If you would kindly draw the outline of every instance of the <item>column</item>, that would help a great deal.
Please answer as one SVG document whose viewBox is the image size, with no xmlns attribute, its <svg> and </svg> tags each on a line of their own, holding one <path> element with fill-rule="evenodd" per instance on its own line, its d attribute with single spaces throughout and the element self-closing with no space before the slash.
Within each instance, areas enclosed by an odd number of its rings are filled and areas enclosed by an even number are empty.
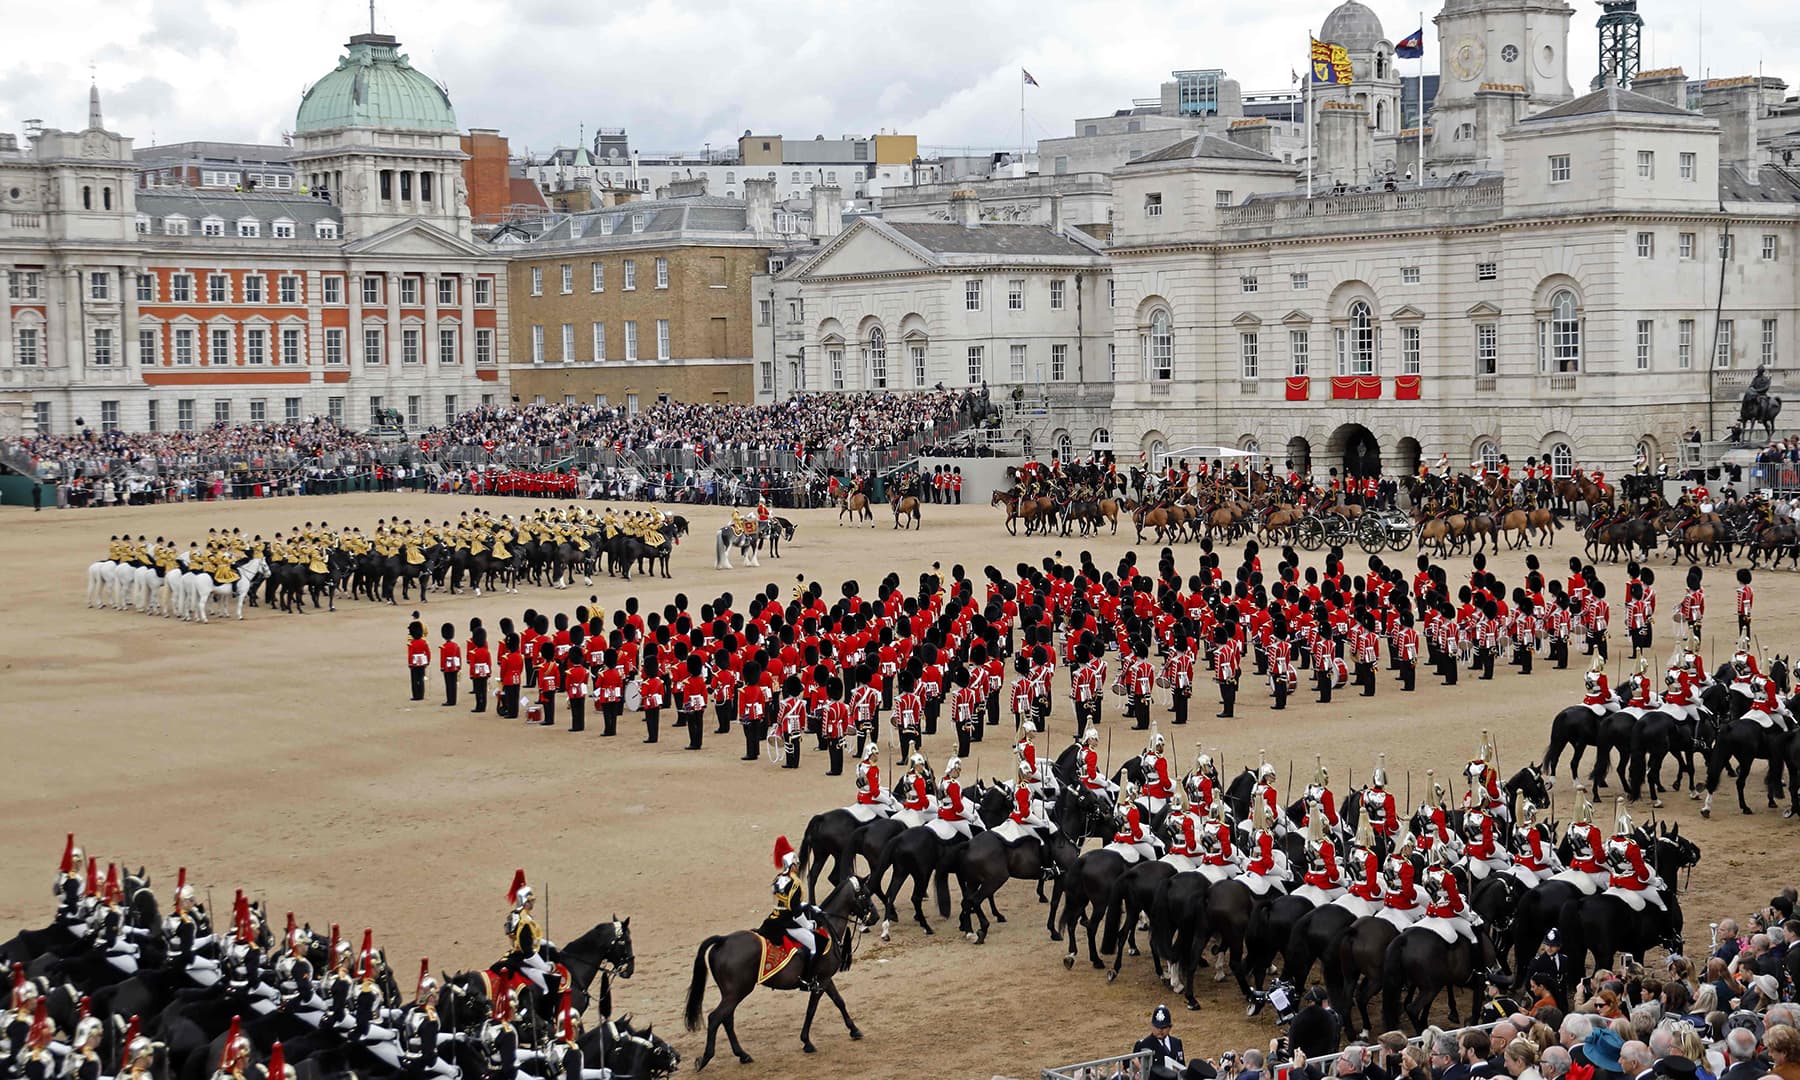
<svg viewBox="0 0 1800 1080">
<path fill-rule="evenodd" d="M 54 275 L 47 275 L 46 284 L 61 291 L 61 340 L 58 344 L 64 360 L 69 387 L 79 383 L 85 374 L 85 343 L 82 333 L 85 267 L 71 266 Z M 53 354 L 47 350 L 44 360 L 46 364 L 50 364 Z M 57 312 L 53 306 L 51 313 L 53 320 Z"/>
<path fill-rule="evenodd" d="M 384 334 L 385 361 L 390 367 L 390 372 L 396 374 L 400 373 L 402 363 L 401 340 L 400 291 L 400 274 L 389 271 L 385 281 L 387 305 L 387 328 Z"/>
<path fill-rule="evenodd" d="M 459 276 L 458 296 L 461 322 L 460 335 L 462 354 L 461 372 L 472 387 L 479 388 L 475 381 L 477 368 L 476 330 L 474 315 L 474 288 L 475 274 L 467 270 Z M 477 396 L 471 407 L 480 400 Z"/>
<path fill-rule="evenodd" d="M 136 281 L 139 268 L 121 265 L 117 269 L 122 301 L 122 313 L 119 334 L 120 340 L 115 343 L 116 364 L 134 376 L 142 370 L 142 358 L 138 356 L 138 322 L 140 314 Z"/>
<path fill-rule="evenodd" d="M 5 262 L 0 262 L 0 368 L 10 367 L 12 363 L 13 337 L 13 329 L 11 315 L 12 302 L 7 291 L 13 266 Z"/>
<path fill-rule="evenodd" d="M 437 327 L 439 315 L 437 287 L 439 275 L 435 273 L 427 273 L 422 279 L 425 307 L 425 327 L 422 334 L 421 351 L 421 359 L 428 369 L 434 371 L 438 356 Z"/>
<path fill-rule="evenodd" d="M 347 350 L 346 359 L 354 378 L 363 373 L 365 363 L 363 337 L 362 283 L 364 275 L 351 269 L 346 275 L 347 302 L 348 308 Z"/>
</svg>

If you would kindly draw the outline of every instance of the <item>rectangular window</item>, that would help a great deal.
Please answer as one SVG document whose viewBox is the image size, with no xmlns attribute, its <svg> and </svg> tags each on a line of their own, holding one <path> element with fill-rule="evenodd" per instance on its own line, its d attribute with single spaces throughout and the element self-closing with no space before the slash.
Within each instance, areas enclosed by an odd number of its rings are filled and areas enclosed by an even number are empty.
<svg viewBox="0 0 1800 1080">
<path fill-rule="evenodd" d="M 772 300 L 768 299 L 762 299 L 758 301 L 758 325 L 765 326 L 771 325 L 772 321 Z"/>
<path fill-rule="evenodd" d="M 665 257 L 657 257 L 655 261 L 655 273 L 656 289 L 666 289 L 669 285 L 669 271 L 668 262 Z"/>
<path fill-rule="evenodd" d="M 345 417 L 345 399 L 341 396 L 330 396 L 328 400 L 328 419 L 337 424 L 343 424 Z"/>
<path fill-rule="evenodd" d="M 573 268 L 571 264 L 561 264 L 560 269 L 560 291 L 564 294 L 573 293 Z"/>
<path fill-rule="evenodd" d="M 1732 367 L 1734 320 L 1726 319 L 1718 321 L 1716 340 L 1717 344 L 1716 353 L 1716 366 L 1722 368 Z"/>
<path fill-rule="evenodd" d="M 638 329 L 636 320 L 628 320 L 624 322 L 625 340 L 625 360 L 635 362 L 638 358 Z"/>
<path fill-rule="evenodd" d="M 1146 193 L 1144 201 L 1144 217 L 1149 218 L 1161 217 L 1163 209 L 1162 193 Z"/>
<path fill-rule="evenodd" d="M 228 276 L 223 274 L 210 274 L 207 279 L 207 298 L 209 303 L 220 304 L 228 302 L 230 297 L 229 280 Z"/>
<path fill-rule="evenodd" d="M 180 399 L 177 403 L 177 417 L 179 430 L 186 432 L 194 432 L 196 423 L 194 399 Z"/>
<path fill-rule="evenodd" d="M 969 385 L 978 385 L 985 379 L 985 361 L 984 346 L 978 345 L 967 346 L 966 359 L 968 381 Z"/>
<path fill-rule="evenodd" d="M 227 399 L 214 399 L 213 417 L 214 423 L 229 423 L 231 419 L 231 401 Z"/>
<path fill-rule="evenodd" d="M 560 358 L 564 363 L 572 362 L 576 359 L 575 354 L 575 328 L 573 323 L 562 323 L 560 329 Z"/>
<path fill-rule="evenodd" d="M 1636 234 L 1636 256 L 1641 259 L 1649 259 L 1654 257 L 1654 233 L 1647 231 L 1641 231 Z"/>
<path fill-rule="evenodd" d="M 253 399 L 249 404 L 249 420 L 254 423 L 261 423 L 266 421 L 267 415 L 267 404 L 266 399 Z"/>
<path fill-rule="evenodd" d="M 453 306 L 457 303 L 456 294 L 456 279 L 449 277 L 441 277 L 436 281 L 437 303 L 441 306 Z"/>
<path fill-rule="evenodd" d="M 1477 281 L 1493 281 L 1498 279 L 1497 263 L 1489 261 L 1477 263 Z"/>
<path fill-rule="evenodd" d="M 1422 272 L 1420 267 L 1416 266 L 1406 266 L 1401 268 L 1401 279 L 1403 284 L 1410 285 L 1415 285 L 1420 284 L 1422 277 Z"/>
<path fill-rule="evenodd" d="M 1678 253 L 1680 258 L 1684 260 L 1692 260 L 1695 255 L 1695 244 L 1696 234 L 1692 232 L 1680 232 L 1678 239 Z"/>
<path fill-rule="evenodd" d="M 670 321 L 666 319 L 657 319 L 656 324 L 656 337 L 657 359 L 664 361 L 671 359 L 671 338 Z"/>
<path fill-rule="evenodd" d="M 408 395 L 407 400 L 407 422 L 409 427 L 416 428 L 421 426 L 422 416 L 422 395 Z"/>
<path fill-rule="evenodd" d="M 1301 291 L 1309 288 L 1309 274 L 1305 272 L 1290 273 L 1290 288 L 1294 291 Z"/>
<path fill-rule="evenodd" d="M 281 364 L 290 366 L 302 364 L 302 331 L 297 328 L 283 328 L 281 332 Z"/>
<path fill-rule="evenodd" d="M 486 306 L 492 303 L 492 282 L 490 278 L 478 277 L 474 281 L 475 291 L 475 305 L 480 306 Z"/>
<path fill-rule="evenodd" d="M 400 280 L 401 292 L 401 303 L 405 306 L 417 306 L 419 302 L 419 278 L 411 276 L 402 276 Z"/>
<path fill-rule="evenodd" d="M 1068 345 L 1064 344 L 1052 344 L 1051 349 L 1051 380 L 1058 382 L 1065 381 L 1067 377 Z"/>
<path fill-rule="evenodd" d="M 1109 308 L 1116 306 L 1116 281 L 1109 276 L 1107 280 L 1107 304 Z"/>
<path fill-rule="evenodd" d="M 1765 318 L 1761 322 L 1760 361 L 1764 366 L 1774 366 L 1777 362 L 1777 344 L 1778 320 L 1774 318 Z"/>
<path fill-rule="evenodd" d="M 1654 164 L 1655 156 L 1653 151 L 1641 150 L 1637 152 L 1637 175 L 1641 178 L 1654 179 Z"/>
<path fill-rule="evenodd" d="M 266 364 L 268 355 L 268 330 L 259 328 L 246 328 L 245 333 L 245 359 L 248 364 L 255 365 Z"/>
<path fill-rule="evenodd" d="M 1476 366 L 1475 371 L 1478 376 L 1492 376 L 1497 374 L 1498 344 L 1498 334 L 1497 325 L 1492 323 L 1478 323 L 1476 327 Z"/>
<path fill-rule="evenodd" d="M 1061 310 L 1065 309 L 1066 289 L 1066 282 L 1061 279 L 1054 279 L 1050 282 L 1049 291 L 1049 302 L 1051 310 Z"/>
<path fill-rule="evenodd" d="M 1766 261 L 1777 261 L 1779 248 L 1778 236 L 1774 234 L 1764 234 L 1761 239 L 1761 258 Z"/>
<path fill-rule="evenodd" d="M 202 235 L 209 237 L 219 237 L 224 235 L 224 225 L 222 221 L 217 219 L 205 219 L 202 223 Z"/>
<path fill-rule="evenodd" d="M 175 364 L 179 366 L 190 366 L 194 364 L 196 351 L 196 331 L 190 328 L 179 328 L 174 331 L 173 342 L 173 349 Z"/>
<path fill-rule="evenodd" d="M 1290 375 L 1297 377 L 1308 376 L 1310 363 L 1310 336 L 1308 330 L 1289 330 L 1290 356 Z"/>
<path fill-rule="evenodd" d="M 1215 207 L 1220 208 L 1227 208 L 1234 205 L 1234 195 L 1231 190 L 1215 189 Z"/>
<path fill-rule="evenodd" d="M 8 275 L 8 295 L 11 300 L 37 300 L 41 298 L 41 273 L 36 271 L 11 271 Z"/>
<path fill-rule="evenodd" d="M 1729 233 L 1722 233 L 1720 237 L 1719 250 L 1719 256 L 1722 261 L 1731 261 L 1735 254 L 1735 237 Z"/>
<path fill-rule="evenodd" d="M 1259 292 L 1259 281 L 1257 275 L 1240 275 L 1240 288 L 1242 293 L 1249 294 L 1253 294 Z"/>
<path fill-rule="evenodd" d="M 194 276 L 190 274 L 177 273 L 170 276 L 170 301 L 174 303 L 188 303 L 192 301 Z"/>
<path fill-rule="evenodd" d="M 1241 332 L 1240 337 L 1240 377 L 1244 380 L 1256 380 L 1259 376 L 1259 334 L 1255 332 Z"/>
<path fill-rule="evenodd" d="M 327 365 L 342 366 L 345 361 L 345 331 L 340 328 L 327 328 L 324 332 L 324 360 Z"/>
<path fill-rule="evenodd" d="M 1402 326 L 1400 330 L 1401 348 L 1401 375 L 1418 375 L 1422 373 L 1422 335 L 1421 328 L 1417 326 Z"/>
<path fill-rule="evenodd" d="M 1638 320 L 1636 325 L 1635 356 L 1635 370 L 1646 371 L 1650 369 L 1653 341 L 1653 320 Z"/>
<path fill-rule="evenodd" d="M 372 275 L 367 275 L 362 278 L 361 288 L 363 305 L 368 306 L 381 305 L 382 278 Z"/>
<path fill-rule="evenodd" d="M 542 363 L 545 358 L 545 338 L 544 327 L 540 325 L 532 325 L 531 332 L 532 363 Z"/>
<path fill-rule="evenodd" d="M 1692 181 L 1696 179 L 1697 165 L 1697 158 L 1694 152 L 1682 152 L 1679 156 L 1679 174 L 1681 179 L 1685 181 Z"/>
<path fill-rule="evenodd" d="M 106 300 L 110 298 L 110 274 L 103 271 L 97 271 L 90 274 L 90 298 L 97 300 Z"/>
<path fill-rule="evenodd" d="M 1571 179 L 1571 169 L 1570 156 L 1566 154 L 1549 155 L 1548 163 L 1549 181 L 1553 183 L 1565 182 Z"/>
<path fill-rule="evenodd" d="M 264 290 L 265 280 L 263 276 L 258 274 L 249 274 L 243 278 L 243 294 L 245 303 L 264 303 L 265 295 Z"/>
<path fill-rule="evenodd" d="M 458 328 L 440 328 L 439 333 L 438 359 L 440 364 L 451 365 L 458 363 Z"/>
<path fill-rule="evenodd" d="M 1108 353 L 1108 363 L 1109 379 L 1116 380 L 1117 376 L 1116 351 L 1116 344 L 1109 343 L 1107 347 Z"/>
<path fill-rule="evenodd" d="M 34 402 L 32 406 L 35 430 L 48 434 L 51 427 L 51 406 L 49 402 Z"/>
<path fill-rule="evenodd" d="M 763 392 L 772 392 L 774 387 L 774 363 L 770 361 L 762 361 L 758 365 L 759 389 Z M 600 400 L 595 404 L 604 404 Z M 603 398 L 604 394 L 599 396 Z"/>
<path fill-rule="evenodd" d="M 276 238 L 287 239 L 291 239 L 295 236 L 294 226 L 291 222 L 276 222 L 273 226 L 272 235 Z"/>
<path fill-rule="evenodd" d="M 150 303 L 155 301 L 155 276 L 151 274 L 137 274 L 136 279 L 136 300 L 141 303 Z"/>
<path fill-rule="evenodd" d="M 1027 365 L 1027 346 L 1023 344 L 1012 344 L 1009 348 L 1009 373 L 1011 380 L 1016 383 L 1025 381 Z"/>
<path fill-rule="evenodd" d="M 119 416 L 119 402 L 115 400 L 103 400 L 100 404 L 100 427 L 103 432 L 116 432 L 120 429 Z"/>
<path fill-rule="evenodd" d="M 232 332 L 226 328 L 212 328 L 209 336 L 208 363 L 214 365 L 223 365 L 230 363 L 232 348 Z"/>
<path fill-rule="evenodd" d="M 1023 279 L 1010 279 L 1008 283 L 1008 309 L 1014 311 L 1025 311 L 1025 283 Z"/>
<path fill-rule="evenodd" d="M 414 365 L 420 363 L 421 335 L 419 328 L 402 328 L 402 363 L 408 365 Z"/>
<path fill-rule="evenodd" d="M 147 403 L 147 430 L 154 434 L 160 430 L 159 402 L 150 399 Z"/>
<path fill-rule="evenodd" d="M 382 395 L 371 395 L 369 399 L 369 412 L 371 425 L 381 425 L 384 421 L 383 411 L 384 411 L 383 399 Z"/>
<path fill-rule="evenodd" d="M 1685 370 L 1692 368 L 1693 347 L 1696 324 L 1694 319 L 1683 319 L 1678 321 L 1678 368 Z"/>
<path fill-rule="evenodd" d="M 293 305 L 301 302 L 299 277 L 292 275 L 283 275 L 278 279 L 279 303 L 286 305 Z"/>
<path fill-rule="evenodd" d="M 602 362 L 606 359 L 605 336 L 605 322 L 593 322 L 591 329 L 592 358 L 594 362 Z"/>
<path fill-rule="evenodd" d="M 92 363 L 97 366 L 111 366 L 113 362 L 114 350 L 113 339 L 114 330 L 107 328 L 98 328 L 93 331 L 91 355 Z"/>
<path fill-rule="evenodd" d="M 494 331 L 490 329 L 476 329 L 476 361 L 478 365 L 490 364 L 494 363 L 493 342 Z"/>
<path fill-rule="evenodd" d="M 454 424 L 457 416 L 457 395 L 447 393 L 444 397 L 444 422 L 446 426 Z"/>
<path fill-rule="evenodd" d="M 844 368 L 843 349 L 834 347 L 826 350 L 828 367 L 828 376 L 831 389 L 840 390 L 844 389 Z"/>
<path fill-rule="evenodd" d="M 628 259 L 623 261 L 622 267 L 623 277 L 623 289 L 627 291 L 634 291 L 636 287 L 635 282 L 635 260 Z"/>
<path fill-rule="evenodd" d="M 596 261 L 591 264 L 590 270 L 591 276 L 591 291 L 596 293 L 605 291 L 605 268 L 603 263 Z"/>
<path fill-rule="evenodd" d="M 918 344 L 913 344 L 908 347 L 914 387 L 925 387 L 927 376 L 926 346 Z"/>
<path fill-rule="evenodd" d="M 364 360 L 365 364 L 378 365 L 384 363 L 384 352 L 383 331 L 379 328 L 367 328 L 363 331 L 364 337 Z"/>
<path fill-rule="evenodd" d="M 143 364 L 153 364 L 159 362 L 157 330 L 150 328 L 140 328 L 138 344 L 138 363 Z"/>
<path fill-rule="evenodd" d="M 982 281 L 978 279 L 965 279 L 965 310 L 973 312 L 982 310 Z"/>
<path fill-rule="evenodd" d="M 542 295 L 543 283 L 543 271 L 541 267 L 534 266 L 530 268 L 531 295 L 536 296 Z"/>
</svg>

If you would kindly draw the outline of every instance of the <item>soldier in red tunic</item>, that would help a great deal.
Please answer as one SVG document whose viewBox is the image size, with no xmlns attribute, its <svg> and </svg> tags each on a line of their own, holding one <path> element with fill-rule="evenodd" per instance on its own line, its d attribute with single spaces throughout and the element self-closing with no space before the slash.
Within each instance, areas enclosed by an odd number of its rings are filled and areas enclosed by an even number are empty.
<svg viewBox="0 0 1800 1080">
<path fill-rule="evenodd" d="M 455 627 L 451 622 L 442 623 L 440 630 L 442 641 L 439 647 L 439 664 L 444 683 L 445 697 L 442 707 L 451 707 L 455 705 L 459 678 L 463 663 L 462 651 L 455 639 Z"/>
<path fill-rule="evenodd" d="M 423 701 L 425 694 L 425 673 L 431 662 L 431 647 L 427 640 L 424 624 L 417 619 L 416 616 L 409 626 L 409 639 L 407 649 L 407 660 L 413 701 Z"/>
</svg>

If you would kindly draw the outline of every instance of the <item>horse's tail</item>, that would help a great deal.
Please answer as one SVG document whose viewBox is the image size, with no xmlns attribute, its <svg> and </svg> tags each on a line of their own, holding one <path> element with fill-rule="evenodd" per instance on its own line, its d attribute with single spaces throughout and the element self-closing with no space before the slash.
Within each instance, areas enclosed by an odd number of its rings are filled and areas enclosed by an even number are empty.
<svg viewBox="0 0 1800 1080">
<path fill-rule="evenodd" d="M 1382 1021 L 1384 1030 L 1398 1030 L 1403 996 L 1406 984 L 1403 952 L 1401 945 L 1403 934 L 1394 938 L 1386 950 L 1382 960 L 1381 979 L 1383 1002 L 1383 1014 Z"/>
<path fill-rule="evenodd" d="M 711 950 L 726 939 L 723 935 L 715 935 L 707 938 L 699 945 L 694 962 L 694 967 L 685 1006 L 685 1024 L 688 1031 L 698 1031 L 701 1023 L 701 1007 L 708 975 L 706 960 Z"/>
<path fill-rule="evenodd" d="M 802 872 L 809 867 L 810 851 L 819 819 L 815 816 L 806 827 L 797 854 L 797 866 Z"/>
</svg>

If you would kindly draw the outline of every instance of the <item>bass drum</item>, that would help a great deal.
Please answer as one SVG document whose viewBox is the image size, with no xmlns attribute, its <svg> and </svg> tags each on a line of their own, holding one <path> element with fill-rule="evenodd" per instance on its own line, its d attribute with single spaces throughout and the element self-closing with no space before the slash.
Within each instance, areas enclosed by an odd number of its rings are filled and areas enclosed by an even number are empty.
<svg viewBox="0 0 1800 1080">
<path fill-rule="evenodd" d="M 633 679 L 625 685 L 623 696 L 623 703 L 625 711 L 632 712 L 641 712 L 643 703 L 641 680 Z"/>
</svg>

